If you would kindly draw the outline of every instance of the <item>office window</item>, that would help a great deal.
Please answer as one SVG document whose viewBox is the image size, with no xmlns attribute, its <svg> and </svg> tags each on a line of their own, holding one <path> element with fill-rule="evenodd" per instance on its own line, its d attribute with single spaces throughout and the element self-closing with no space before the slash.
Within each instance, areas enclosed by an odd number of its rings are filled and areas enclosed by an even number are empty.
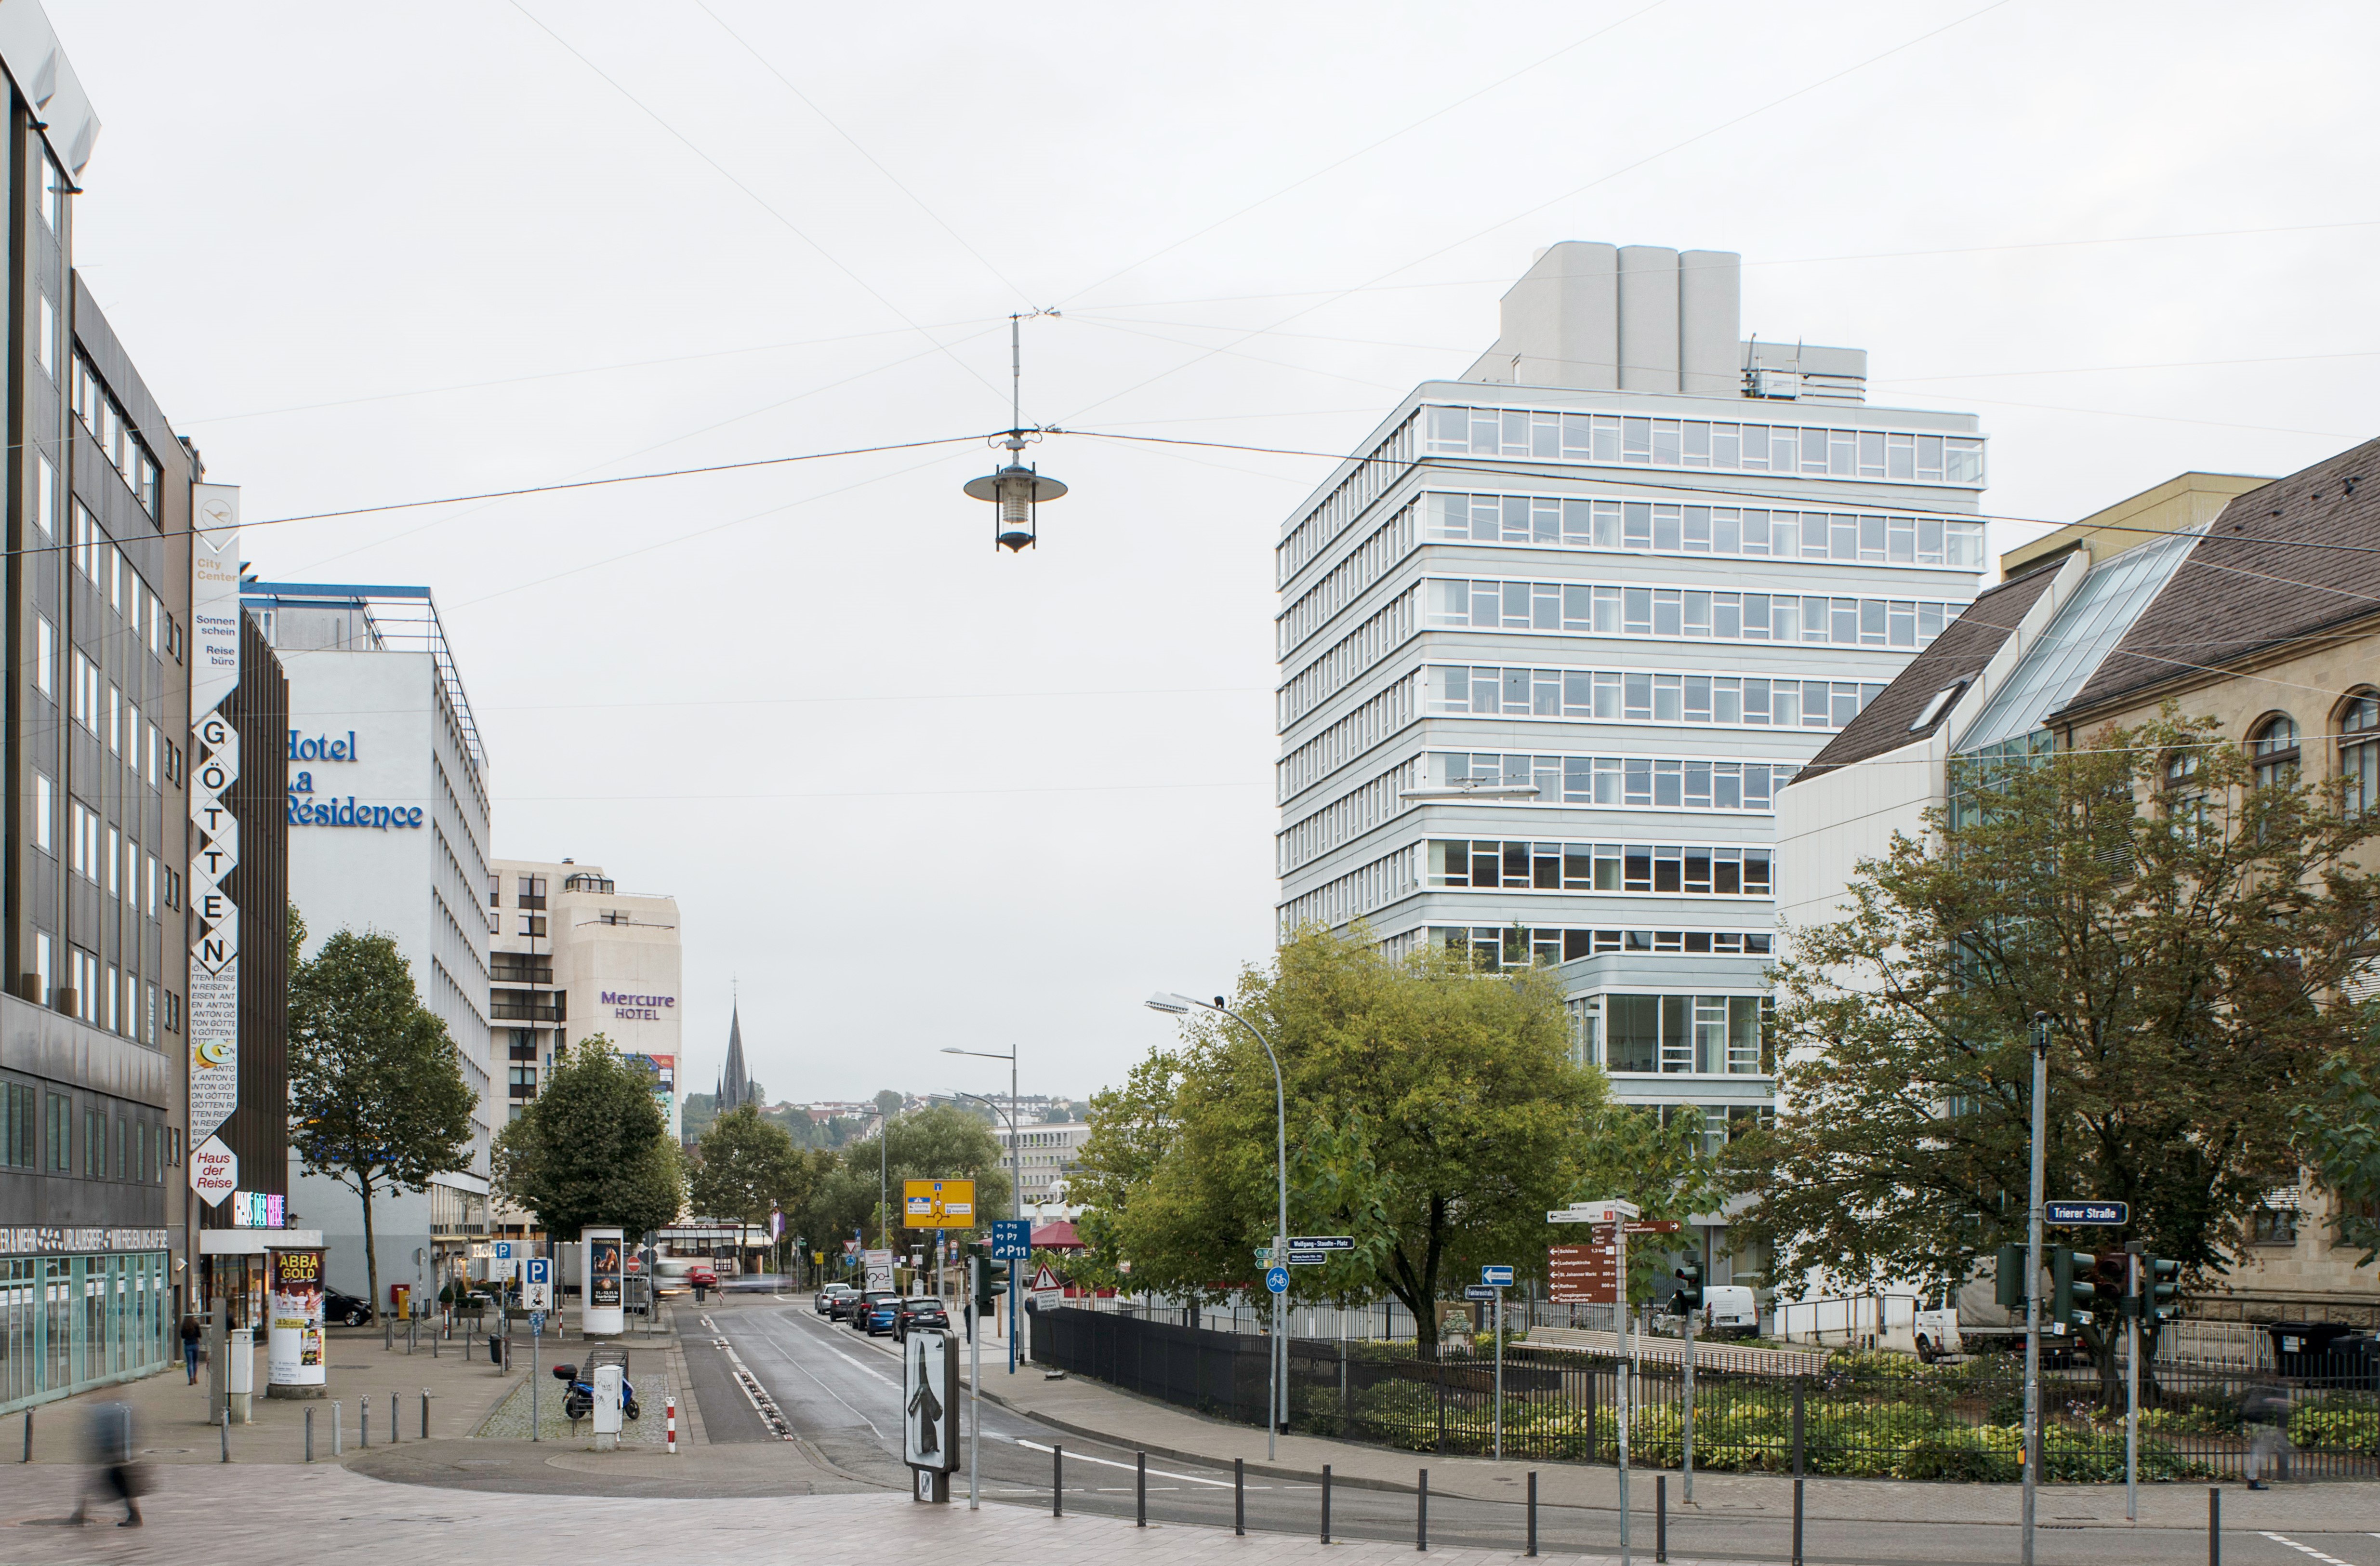
<svg viewBox="0 0 2380 1566">
<path fill-rule="evenodd" d="M 146 1004 L 143 1015 L 142 1039 L 152 1046 L 158 1044 L 159 1004 L 159 988 L 154 982 L 147 984 L 145 993 Z"/>
<path fill-rule="evenodd" d="M 104 886 L 111 898 L 119 894 L 120 833 L 115 825 L 105 827 L 106 847 Z"/>
<path fill-rule="evenodd" d="M 35 614 L 35 686 L 40 693 L 55 701 L 56 693 L 57 667 L 57 637 L 55 626 L 46 617 Z"/>
<path fill-rule="evenodd" d="M 35 847 L 45 853 L 55 855 L 55 802 L 54 785 L 50 778 L 36 771 L 32 775 L 31 805 L 32 812 L 31 835 Z"/>
<path fill-rule="evenodd" d="M 127 1179 L 128 1173 L 138 1172 L 129 1169 L 130 1141 L 130 1125 L 128 1120 L 118 1116 L 115 1122 L 115 1145 L 114 1177 L 119 1180 Z"/>
<path fill-rule="evenodd" d="M 0 1086 L 0 1162 L 9 1167 L 30 1168 L 37 1163 L 39 1129 L 37 1111 L 37 1091 L 31 1085 L 9 1083 Z"/>
<path fill-rule="evenodd" d="M 491 871 L 489 875 L 489 905 L 492 908 L 501 906 L 502 888 L 502 877 L 500 872 Z"/>
<path fill-rule="evenodd" d="M 106 1126 L 104 1111 L 92 1108 L 86 1108 L 83 1116 L 81 1172 L 85 1178 L 103 1178 L 105 1172 L 106 1148 Z"/>
<path fill-rule="evenodd" d="M 72 1170 L 72 1100 L 67 1095 L 53 1093 L 47 1096 L 47 1114 L 46 1137 L 49 1148 L 47 1166 L 52 1171 L 64 1173 Z"/>
<path fill-rule="evenodd" d="M 70 851 L 70 868 L 86 879 L 96 882 L 99 821 L 96 815 L 79 801 L 69 799 L 72 826 Z"/>
<path fill-rule="evenodd" d="M 99 1002 L 99 965 L 95 955 L 79 947 L 69 946 L 69 977 L 75 1002 L 73 1014 L 84 1021 L 97 1025 Z"/>
<path fill-rule="evenodd" d="M 111 1031 L 120 1031 L 117 1001 L 119 974 L 115 965 L 109 964 L 106 967 L 101 1014 L 99 1019 L 100 1025 Z"/>
<path fill-rule="evenodd" d="M 167 1032 L 179 1033 L 182 1028 L 182 998 L 176 992 L 168 989 L 164 992 L 164 1026 Z M 178 1162 L 178 1143 L 176 1148 L 176 1162 Z"/>
<path fill-rule="evenodd" d="M 34 969 L 39 984 L 40 1003 L 45 1006 L 54 1003 L 52 952 L 52 941 L 49 933 L 37 931 L 34 940 Z"/>
<path fill-rule="evenodd" d="M 111 754 L 121 756 L 125 725 L 124 700 L 120 688 L 112 683 L 107 686 L 107 727 L 106 735 Z"/>
<path fill-rule="evenodd" d="M 145 913 L 153 919 L 158 914 L 158 862 L 154 855 L 146 855 L 144 858 L 145 879 Z"/>
<path fill-rule="evenodd" d="M 38 299 L 39 339 L 37 345 L 37 361 L 45 375 L 55 382 L 57 374 L 56 364 L 57 311 L 55 307 L 45 294 Z"/>
<path fill-rule="evenodd" d="M 542 915 L 522 914 L 519 917 L 519 933 L 526 937 L 544 937 L 547 932 L 547 917 Z"/>
<path fill-rule="evenodd" d="M 547 878 L 540 876 L 522 876 L 517 878 L 518 907 L 531 909 L 543 909 L 546 905 Z"/>
<path fill-rule="evenodd" d="M 42 219 L 55 236 L 63 232 L 64 209 L 68 185 L 63 172 L 45 153 L 40 154 L 42 182 L 36 203 Z"/>
<path fill-rule="evenodd" d="M 55 529 L 56 473 L 55 466 L 46 455 L 37 454 L 35 475 L 35 494 L 34 523 L 44 539 L 54 537 Z"/>
<path fill-rule="evenodd" d="M 160 753 L 164 747 L 160 731 L 153 722 L 148 725 L 147 766 L 146 771 L 147 782 L 152 788 L 158 786 L 160 771 Z"/>
</svg>

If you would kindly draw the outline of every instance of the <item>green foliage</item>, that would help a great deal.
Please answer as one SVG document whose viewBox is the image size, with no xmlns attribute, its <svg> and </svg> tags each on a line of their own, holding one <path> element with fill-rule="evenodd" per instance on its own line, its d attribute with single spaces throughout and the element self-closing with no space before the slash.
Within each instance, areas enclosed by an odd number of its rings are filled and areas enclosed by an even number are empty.
<svg viewBox="0 0 2380 1566">
<path fill-rule="evenodd" d="M 2291 1108 L 2305 1157 L 2330 1192 L 2338 1208 L 2337 1227 L 2341 1243 L 2362 1250 L 2357 1266 L 2369 1266 L 2380 1257 L 2380 1002 L 2367 1002 L 2361 1013 L 2361 1038 L 2321 1063 L 2310 1098 Z"/>
<path fill-rule="evenodd" d="M 2380 930 L 2380 880 L 2356 867 L 2380 816 L 2345 816 L 2316 788 L 2257 787 L 2250 758 L 2171 715 L 2143 728 L 2105 730 L 2081 747 L 1953 780 L 1971 791 L 1958 809 L 1929 812 L 1925 840 L 1898 837 L 1883 858 L 1861 862 L 1842 920 L 1795 932 L 1791 958 L 1779 966 L 1782 1117 L 1728 1149 L 1732 1182 L 1755 1199 L 1742 1224 L 1777 1257 L 1775 1274 L 1849 1292 L 1887 1275 L 1955 1288 L 2001 1243 L 2025 1237 L 2032 1017 L 2052 1018 L 2046 1187 L 2130 1203 L 2129 1234 L 2197 1280 L 2224 1269 L 2268 1188 L 2298 1179 L 2300 1130 L 2289 1114 L 2325 1061 L 2358 1045 L 2362 1030 L 2335 998 Z M 2082 1333 L 2113 1396 L 2112 1305 Z M 2196 771 L 2178 795 L 2164 787 L 2168 760 L 2194 756 Z"/>
<path fill-rule="evenodd" d="M 1657 1107 L 1626 1105 L 1606 1099 L 1591 1109 L 1582 1142 L 1581 1169 L 1569 1192 L 1569 1201 L 1622 1198 L 1639 1207 L 1642 1220 L 1685 1223 L 1694 1214 L 1718 1211 L 1729 1195 L 1707 1147 L 1707 1127 L 1702 1111 L 1693 1106 L 1676 1106 L 1666 1125 Z M 1668 1301 L 1675 1289 L 1671 1256 L 1692 1232 L 1682 1229 L 1677 1240 L 1657 1234 L 1630 1235 L 1628 1293 L 1632 1305 Z M 1564 1242 L 1584 1239 L 1583 1232 L 1573 1231 Z"/>
<path fill-rule="evenodd" d="M 1293 1299 L 1357 1302 L 1392 1292 L 1421 1321 L 1425 1344 L 1435 1341 L 1434 1302 L 1483 1262 L 1513 1263 L 1524 1276 L 1543 1270 L 1544 1211 L 1569 1199 L 1589 1160 L 1605 1090 L 1600 1074 L 1574 1063 L 1559 986 L 1543 971 L 1478 974 L 1469 954 L 1430 946 L 1401 963 L 1384 957 L 1360 925 L 1343 937 L 1312 927 L 1278 949 L 1273 971 L 1244 971 L 1233 1007 L 1279 1049 L 1287 1100 L 1291 1232 L 1352 1234 L 1356 1247 L 1323 1266 L 1293 1270 Z M 1084 1236 L 1111 1269 L 1129 1259 L 1134 1287 L 1215 1302 L 1260 1280 L 1254 1249 L 1269 1243 L 1276 1222 L 1276 1081 L 1263 1048 L 1229 1019 L 1207 1014 L 1185 1021 L 1179 1043 L 1152 1051 L 1121 1087 L 1096 1096 L 1072 1194 L 1087 1207 Z"/>
<path fill-rule="evenodd" d="M 833 1153 L 801 1151 L 780 1126 L 764 1117 L 748 1102 L 712 1121 L 698 1142 L 688 1172 L 688 1200 L 694 1214 L 764 1225 L 772 1210 L 783 1211 L 791 1226 L 820 1181 L 837 1161 Z"/>
<path fill-rule="evenodd" d="M 391 937 L 340 930 L 291 970 L 288 1008 L 288 1082 L 290 1144 L 307 1172 L 328 1175 L 358 1192 L 361 1203 L 369 1285 L 377 1309 L 381 1296 L 374 1244 L 374 1196 L 382 1192 L 422 1191 L 434 1174 L 468 1168 L 471 1156 L 473 1093 L 464 1079 L 456 1052 L 443 1023 L 419 1002 L 409 967 Z M 303 942 L 304 926 L 292 908 L 287 925 L 293 948 Z"/>
<path fill-rule="evenodd" d="M 802 1211 L 803 1231 L 816 1244 L 828 1235 L 839 1240 L 860 1229 L 871 1244 L 889 1232 L 899 1247 L 901 1184 L 906 1179 L 972 1178 L 977 1182 L 977 1214 L 979 1225 L 1006 1213 L 1010 1205 L 1010 1184 L 999 1142 L 983 1121 L 953 1105 L 942 1104 L 891 1119 L 882 1135 L 845 1145 L 837 1163 L 817 1179 Z M 889 1192 L 890 1212 L 879 1212 L 880 1171 Z"/>
<path fill-rule="evenodd" d="M 2302 1450 L 2380 1457 L 2380 1403 L 2368 1399 L 2339 1398 L 2301 1404 L 2292 1411 L 2288 1422 L 2288 1433 L 2292 1444 Z"/>
<path fill-rule="evenodd" d="M 678 1146 L 668 1137 L 665 1117 L 653 1096 L 650 1074 L 617 1054 L 602 1034 L 590 1035 L 558 1056 L 539 1096 L 496 1137 L 495 1185 L 507 1198 L 537 1214 L 540 1227 L 557 1239 L 576 1239 L 586 1225 L 619 1225 L 633 1236 L 676 1220 L 684 1207 L 684 1183 Z"/>
</svg>

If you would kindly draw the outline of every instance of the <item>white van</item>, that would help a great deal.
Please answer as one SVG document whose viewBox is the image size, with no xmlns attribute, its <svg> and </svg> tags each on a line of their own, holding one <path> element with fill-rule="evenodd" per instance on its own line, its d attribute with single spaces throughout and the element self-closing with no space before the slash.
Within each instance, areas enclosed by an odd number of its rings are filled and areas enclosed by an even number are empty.
<svg viewBox="0 0 2380 1566">
<path fill-rule="evenodd" d="M 1757 1337 L 1759 1333 L 1758 1311 L 1751 1287 L 1736 1285 L 1706 1285 L 1703 1291 L 1705 1305 L 1705 1329 L 1710 1337 Z"/>
</svg>

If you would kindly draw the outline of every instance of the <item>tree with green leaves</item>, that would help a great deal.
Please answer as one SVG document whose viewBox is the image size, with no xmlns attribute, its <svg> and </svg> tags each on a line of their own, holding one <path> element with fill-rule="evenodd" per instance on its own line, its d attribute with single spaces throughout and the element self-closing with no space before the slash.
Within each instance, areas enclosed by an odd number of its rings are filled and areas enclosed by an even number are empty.
<svg viewBox="0 0 2380 1566">
<path fill-rule="evenodd" d="M 1735 1183 L 1755 1200 L 1741 1221 L 1774 1252 L 1773 1277 L 1849 1293 L 1889 1277 L 1955 1291 L 2000 1244 L 2026 1237 L 2033 1019 L 2049 1026 L 2046 1194 L 2129 1202 L 2131 1238 L 2204 1281 L 2245 1249 L 2266 1191 L 2299 1180 L 2298 1128 L 2290 1117 L 2327 1060 L 2362 1050 L 2362 1031 L 2338 994 L 2380 936 L 2380 880 L 2358 866 L 2380 818 L 2347 814 L 2315 787 L 2258 781 L 2252 758 L 2169 713 L 2155 723 L 2099 733 L 2083 747 L 1954 772 L 1955 805 L 1929 813 L 1924 838 L 1896 837 L 1883 857 L 1860 863 L 1843 918 L 1792 933 L 1791 956 L 1777 969 L 1783 1067 L 1777 1124 L 1730 1147 Z M 2085 1324 L 2081 1335 L 2113 1390 L 2112 1310 Z"/>
<path fill-rule="evenodd" d="M 688 1200 L 695 1214 L 765 1227 L 772 1212 L 782 1212 L 789 1225 L 796 1225 L 821 1178 L 839 1161 L 832 1151 L 804 1152 L 779 1123 L 762 1115 L 755 1105 L 747 1103 L 714 1119 L 696 1146 L 687 1173 Z"/>
<path fill-rule="evenodd" d="M 2362 1250 L 2357 1266 L 2369 1266 L 2380 1257 L 2380 1002 L 2366 1002 L 2362 1011 L 2362 1037 L 2357 1049 L 2340 1050 L 2323 1062 L 2306 1101 L 2291 1107 L 2303 1157 L 2328 1193 L 2336 1210 L 2336 1227 L 2341 1243 Z"/>
<path fill-rule="evenodd" d="M 594 1033 L 559 1053 L 538 1096 L 496 1136 L 495 1185 L 506 1198 L 536 1214 L 540 1227 L 557 1240 L 577 1240 L 585 1225 L 617 1225 L 635 1236 L 676 1220 L 685 1206 L 685 1184 L 677 1145 L 668 1136 L 666 1117 L 655 1097 L 653 1073 L 618 1054 L 603 1035 Z"/>
<path fill-rule="evenodd" d="M 804 1233 L 821 1245 L 826 1236 L 844 1237 L 856 1230 L 894 1244 L 902 1229 L 900 1200 L 904 1180 L 966 1178 L 976 1181 L 976 1214 L 978 1225 L 1008 1211 L 1011 1186 L 1003 1164 L 1005 1154 L 988 1125 L 965 1110 L 946 1102 L 892 1118 L 879 1135 L 845 1145 L 835 1166 L 819 1181 L 803 1213 Z M 880 1190 L 889 1191 L 890 1209 L 880 1208 Z"/>
<path fill-rule="evenodd" d="M 471 1111 L 478 1099 L 464 1078 L 454 1044 L 443 1021 L 420 1002 L 408 965 L 390 936 L 342 930 L 330 937 L 311 959 L 292 962 L 288 1006 L 288 1084 L 291 1145 L 306 1172 L 330 1176 L 359 1196 L 369 1286 L 375 1311 L 382 1307 L 375 1244 L 375 1196 L 424 1190 L 435 1174 L 467 1170 L 472 1156 Z M 304 927 L 293 906 L 288 920 L 293 959 L 303 945 Z"/>
<path fill-rule="evenodd" d="M 1278 950 L 1273 969 L 1244 971 L 1232 1006 L 1278 1049 L 1287 1101 L 1291 1230 L 1352 1235 L 1355 1246 L 1322 1266 L 1293 1269 L 1293 1297 L 1354 1304 L 1389 1291 L 1414 1313 L 1425 1347 L 1436 1343 L 1436 1303 L 1482 1263 L 1513 1264 L 1521 1277 L 1542 1274 L 1549 1209 L 1588 1194 L 1578 1187 L 1595 1168 L 1589 1138 L 1609 1120 L 1602 1074 L 1576 1062 L 1559 984 L 1543 969 L 1480 973 L 1469 951 L 1429 946 L 1401 962 L 1386 956 L 1360 924 L 1342 936 L 1318 927 L 1301 929 Z M 1254 1249 L 1269 1244 L 1276 1222 L 1275 1076 L 1258 1043 L 1228 1019 L 1209 1014 L 1185 1019 L 1179 1043 L 1153 1050 L 1122 1086 L 1095 1096 L 1081 1171 L 1070 1182 L 1097 1264 L 1139 1288 L 1211 1303 L 1260 1278 Z"/>
</svg>

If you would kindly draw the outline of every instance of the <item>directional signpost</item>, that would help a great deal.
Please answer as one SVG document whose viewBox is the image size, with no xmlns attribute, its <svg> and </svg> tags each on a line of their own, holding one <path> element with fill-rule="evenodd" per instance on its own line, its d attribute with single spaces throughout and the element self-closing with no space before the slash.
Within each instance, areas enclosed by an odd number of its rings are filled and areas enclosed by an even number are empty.
<svg viewBox="0 0 2380 1566">
<path fill-rule="evenodd" d="M 531 1360 L 529 1369 L 531 1428 L 532 1441 L 540 1439 L 538 1419 L 539 1348 L 545 1314 L 552 1308 L 552 1258 L 530 1256 L 521 1262 L 524 1275 L 523 1305 L 528 1313 L 531 1340 Z"/>
<path fill-rule="evenodd" d="M 2054 1226 L 2123 1226 L 2129 1223 L 2128 1203 L 2115 1201 L 2079 1200 L 2045 1202 L 2045 1222 Z"/>
<path fill-rule="evenodd" d="M 1596 1245 L 1560 1248 L 1576 1252 L 1609 1251 L 1609 1292 L 1618 1330 L 1618 1351 L 1621 1361 L 1617 1417 L 1618 1456 L 1617 1466 L 1621 1558 L 1622 1566 L 1631 1566 L 1633 1559 L 1629 1498 L 1629 1439 L 1633 1396 L 1633 1363 L 1631 1351 L 1625 1286 L 1627 1235 L 1632 1232 L 1661 1231 L 1661 1225 L 1642 1223 L 1641 1210 L 1634 1204 L 1619 1199 L 1575 1203 L 1546 1215 L 1549 1223 L 1598 1225 Z M 1572 1264 L 1582 1272 L 1591 1265 L 1585 1257 Z M 1606 1258 L 1595 1257 L 1595 1271 Z"/>
<path fill-rule="evenodd" d="M 1030 1259 L 1030 1220 L 1020 1219 L 996 1220 L 992 1222 L 991 1259 L 998 1261 L 1018 1261 Z"/>
<path fill-rule="evenodd" d="M 1465 1288 L 1464 1296 L 1467 1300 L 1485 1303 L 1495 1300 L 1498 1293 L 1496 1289 L 1484 1285 L 1470 1285 Z"/>
</svg>

